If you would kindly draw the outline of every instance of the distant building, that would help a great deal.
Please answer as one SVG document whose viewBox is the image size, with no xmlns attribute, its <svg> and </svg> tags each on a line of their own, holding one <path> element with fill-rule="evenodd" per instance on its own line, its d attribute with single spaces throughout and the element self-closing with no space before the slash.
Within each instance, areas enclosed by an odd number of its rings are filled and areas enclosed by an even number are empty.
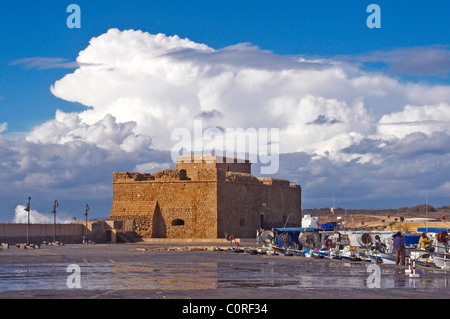
<svg viewBox="0 0 450 319">
<path fill-rule="evenodd" d="M 180 156 L 176 162 L 176 169 L 161 170 L 154 174 L 130 172 L 113 172 L 113 201 L 109 219 L 123 222 L 125 230 L 134 232 L 138 236 L 144 238 L 223 238 L 228 232 L 238 237 L 254 237 L 258 228 L 269 229 L 273 227 L 300 226 L 301 220 L 301 186 L 290 183 L 288 180 L 268 177 L 257 178 L 251 174 L 251 163 L 247 160 L 213 156 Z"/>
</svg>

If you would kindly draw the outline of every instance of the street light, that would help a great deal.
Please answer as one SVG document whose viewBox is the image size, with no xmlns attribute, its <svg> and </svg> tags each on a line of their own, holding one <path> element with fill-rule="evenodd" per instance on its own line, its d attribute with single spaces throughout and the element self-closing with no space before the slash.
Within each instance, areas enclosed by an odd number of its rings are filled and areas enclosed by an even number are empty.
<svg viewBox="0 0 450 319">
<path fill-rule="evenodd" d="M 26 209 L 25 207 L 25 211 L 29 212 L 28 213 L 27 232 L 27 246 L 29 243 L 29 233 L 30 217 L 30 205 L 31 197 L 32 196 L 28 197 L 28 203 Z"/>
<path fill-rule="evenodd" d="M 87 243 L 88 227 L 88 215 L 89 207 L 87 203 L 86 206 L 85 214 L 84 214 L 86 218 L 86 222 L 85 239 L 86 243 Z"/>
<path fill-rule="evenodd" d="M 58 201 L 56 200 L 54 201 L 54 205 L 52 211 L 52 212 L 54 215 L 54 231 L 53 242 L 56 242 L 56 208 L 59 207 Z"/>
</svg>

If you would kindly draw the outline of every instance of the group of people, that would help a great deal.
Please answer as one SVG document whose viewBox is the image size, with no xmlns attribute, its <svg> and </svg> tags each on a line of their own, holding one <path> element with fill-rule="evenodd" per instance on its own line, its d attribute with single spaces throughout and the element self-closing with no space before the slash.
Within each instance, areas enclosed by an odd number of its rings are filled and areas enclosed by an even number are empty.
<svg viewBox="0 0 450 319">
<path fill-rule="evenodd" d="M 405 265 L 405 244 L 404 239 L 401 234 L 401 232 L 397 232 L 393 237 L 393 247 L 395 251 L 396 255 L 396 265 Z M 432 244 L 432 240 L 424 233 L 423 232 L 420 238 L 417 248 L 417 249 L 421 250 L 425 250 L 432 251 L 433 249 Z"/>
</svg>

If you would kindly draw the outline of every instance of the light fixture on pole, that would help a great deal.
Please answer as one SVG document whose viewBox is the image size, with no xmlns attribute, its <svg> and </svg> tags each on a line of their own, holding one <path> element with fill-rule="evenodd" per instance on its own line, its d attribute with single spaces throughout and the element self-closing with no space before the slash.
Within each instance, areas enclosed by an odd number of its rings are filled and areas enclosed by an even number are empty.
<svg viewBox="0 0 450 319">
<path fill-rule="evenodd" d="M 86 221 L 85 230 L 86 228 L 85 233 L 85 240 L 87 244 L 88 227 L 88 214 L 89 208 L 88 204 L 86 204 L 85 217 Z"/>
<path fill-rule="evenodd" d="M 27 236 L 26 234 L 27 240 L 27 246 L 29 243 L 29 235 L 30 219 L 30 210 L 31 212 L 30 207 L 31 197 L 32 196 L 28 197 L 28 203 L 26 208 L 25 209 L 28 213 L 27 230 Z"/>
<path fill-rule="evenodd" d="M 56 208 L 59 207 L 58 201 L 56 200 L 54 201 L 54 205 L 52 211 L 52 212 L 54 215 L 54 231 L 53 242 L 56 242 Z"/>
</svg>

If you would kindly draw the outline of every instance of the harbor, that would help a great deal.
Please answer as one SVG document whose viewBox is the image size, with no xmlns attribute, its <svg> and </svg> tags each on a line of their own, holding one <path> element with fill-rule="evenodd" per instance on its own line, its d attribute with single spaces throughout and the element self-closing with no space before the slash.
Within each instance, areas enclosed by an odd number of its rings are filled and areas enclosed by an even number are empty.
<svg viewBox="0 0 450 319">
<path fill-rule="evenodd" d="M 255 243 L 254 239 L 239 239 L 238 244 L 242 251 L 236 252 L 236 243 L 200 242 L 149 242 L 118 244 L 96 244 L 92 245 L 74 244 L 55 246 L 42 246 L 38 249 L 21 249 L 13 247 L 2 251 L 0 258 L 0 298 L 58 298 L 103 299 L 113 298 L 130 299 L 279 299 L 301 299 L 406 298 L 450 298 L 448 272 L 439 268 L 417 266 L 418 278 L 412 278 L 405 273 L 407 266 L 380 264 L 380 288 L 370 288 L 370 262 L 321 258 L 309 258 L 292 254 L 282 254 L 252 253 Z M 69 288 L 68 279 L 72 274 L 68 267 L 76 264 L 80 269 L 80 288 Z"/>
<path fill-rule="evenodd" d="M 258 239 L 263 243 L 264 253 L 275 254 L 295 255 L 309 258 L 372 262 L 376 264 L 393 265 L 408 265 L 406 273 L 413 277 L 420 277 L 415 271 L 416 266 L 429 267 L 444 270 L 450 270 L 447 260 L 450 255 L 448 244 L 449 237 L 447 223 L 441 223 L 436 227 L 420 227 L 411 232 L 403 233 L 397 229 L 385 229 L 374 230 L 346 228 L 342 218 L 336 218 L 342 222 L 319 224 L 319 218 L 306 215 L 302 218 L 302 227 L 286 228 L 275 228 L 271 230 L 263 230 Z M 402 243 L 403 249 L 402 256 L 396 254 L 395 237 Z"/>
</svg>

